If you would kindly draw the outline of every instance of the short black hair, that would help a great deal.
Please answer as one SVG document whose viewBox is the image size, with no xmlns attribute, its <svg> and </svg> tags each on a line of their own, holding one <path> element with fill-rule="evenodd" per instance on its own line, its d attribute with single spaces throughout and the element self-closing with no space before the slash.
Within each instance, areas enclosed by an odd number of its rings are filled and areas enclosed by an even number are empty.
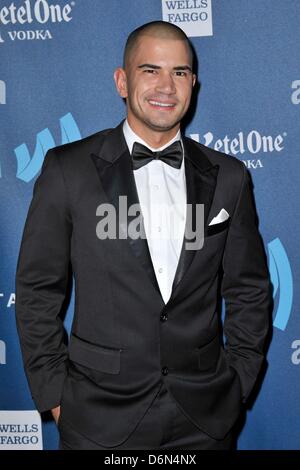
<svg viewBox="0 0 300 470">
<path fill-rule="evenodd" d="M 171 23 L 163 21 L 153 21 L 140 26 L 130 33 L 127 39 L 124 50 L 123 61 L 123 67 L 125 68 L 132 51 L 136 45 L 139 39 L 143 34 L 147 34 L 156 36 L 162 38 L 169 38 L 182 40 L 186 42 L 190 56 L 192 65 L 193 64 L 194 52 L 191 44 L 187 36 L 182 29 L 175 25 Z"/>
</svg>

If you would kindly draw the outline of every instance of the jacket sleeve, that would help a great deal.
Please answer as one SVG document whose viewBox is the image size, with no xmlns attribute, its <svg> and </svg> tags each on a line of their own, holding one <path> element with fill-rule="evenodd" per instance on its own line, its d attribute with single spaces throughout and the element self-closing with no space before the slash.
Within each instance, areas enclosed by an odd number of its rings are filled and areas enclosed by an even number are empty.
<svg viewBox="0 0 300 470">
<path fill-rule="evenodd" d="M 243 163 L 243 176 L 240 191 L 229 229 L 223 259 L 223 276 L 221 294 L 225 301 L 225 316 L 224 321 L 225 349 L 229 365 L 235 369 L 240 379 L 242 391 L 242 401 L 245 403 L 255 383 L 264 359 L 264 347 L 266 338 L 270 325 L 270 313 L 272 302 L 271 287 L 263 244 L 257 228 L 255 207 L 250 185 L 250 179 Z"/>
<path fill-rule="evenodd" d="M 72 227 L 65 185 L 59 159 L 54 150 L 50 150 L 46 154 L 40 175 L 36 180 L 33 191 L 33 196 L 29 209 L 23 233 L 17 265 L 16 278 L 16 319 L 26 375 L 28 380 L 33 399 L 38 410 L 42 412 L 59 405 L 64 381 L 67 371 L 67 363 L 68 359 L 67 346 L 63 343 L 64 330 L 62 321 L 59 316 L 66 293 L 68 278 L 70 258 L 70 242 Z"/>
</svg>

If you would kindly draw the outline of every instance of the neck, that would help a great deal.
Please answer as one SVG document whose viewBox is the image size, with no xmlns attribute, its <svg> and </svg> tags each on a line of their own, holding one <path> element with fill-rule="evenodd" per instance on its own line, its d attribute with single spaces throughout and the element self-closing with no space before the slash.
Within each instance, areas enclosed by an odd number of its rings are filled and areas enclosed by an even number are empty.
<svg viewBox="0 0 300 470">
<path fill-rule="evenodd" d="M 142 127 L 138 125 L 134 122 L 127 116 L 128 123 L 132 130 L 142 139 L 153 149 L 161 147 L 170 141 L 177 133 L 180 127 L 180 123 L 171 129 L 163 131 L 156 131 L 150 128 Z"/>
</svg>

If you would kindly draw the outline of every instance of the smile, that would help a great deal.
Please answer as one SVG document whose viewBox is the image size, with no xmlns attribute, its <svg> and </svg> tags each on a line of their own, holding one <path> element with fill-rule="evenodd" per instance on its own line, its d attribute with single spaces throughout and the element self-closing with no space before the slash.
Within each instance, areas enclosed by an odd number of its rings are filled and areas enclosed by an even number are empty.
<svg viewBox="0 0 300 470">
<path fill-rule="evenodd" d="M 147 101 L 153 106 L 159 107 L 170 108 L 174 108 L 175 106 L 175 104 L 173 103 L 165 103 L 157 101 L 151 100 Z"/>
</svg>

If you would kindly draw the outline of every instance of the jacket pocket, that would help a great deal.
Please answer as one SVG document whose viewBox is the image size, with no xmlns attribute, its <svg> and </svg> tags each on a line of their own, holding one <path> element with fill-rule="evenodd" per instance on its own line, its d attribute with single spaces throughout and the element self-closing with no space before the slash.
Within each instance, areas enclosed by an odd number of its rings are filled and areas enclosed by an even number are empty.
<svg viewBox="0 0 300 470">
<path fill-rule="evenodd" d="M 208 225 L 206 231 L 206 235 L 207 237 L 215 235 L 224 232 L 225 234 L 227 230 L 230 222 L 230 217 L 224 221 L 223 222 L 211 225 Z"/>
<path fill-rule="evenodd" d="M 118 374 L 120 371 L 120 361 L 122 349 L 107 347 L 90 343 L 76 336 L 72 335 L 71 336 L 69 347 L 69 356 L 71 361 L 95 370 L 111 374 Z"/>
<path fill-rule="evenodd" d="M 196 349 L 198 357 L 198 368 L 202 371 L 206 371 L 215 368 L 218 362 L 221 347 L 220 343 L 219 334 L 215 335 L 209 342 L 202 346 Z"/>
</svg>

